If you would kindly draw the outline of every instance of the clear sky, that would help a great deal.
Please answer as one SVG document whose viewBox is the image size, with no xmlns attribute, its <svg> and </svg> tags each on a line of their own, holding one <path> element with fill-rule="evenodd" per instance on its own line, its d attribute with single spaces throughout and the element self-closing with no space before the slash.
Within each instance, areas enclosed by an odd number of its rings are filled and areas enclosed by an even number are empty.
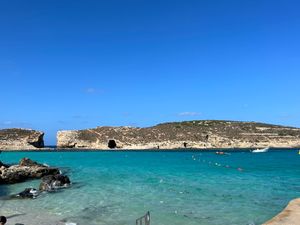
<svg viewBox="0 0 300 225">
<path fill-rule="evenodd" d="M 200 119 L 216 119 L 254 121 L 296 126 L 300 126 L 300 2 L 296 0 L 194 0 L 147 0 L 94 0 L 0 0 L 0 128 L 19 127 L 38 129 L 46 132 L 46 144 L 55 144 L 56 131 L 62 129 L 80 129 L 106 125 L 150 126 L 161 122 Z"/>
</svg>

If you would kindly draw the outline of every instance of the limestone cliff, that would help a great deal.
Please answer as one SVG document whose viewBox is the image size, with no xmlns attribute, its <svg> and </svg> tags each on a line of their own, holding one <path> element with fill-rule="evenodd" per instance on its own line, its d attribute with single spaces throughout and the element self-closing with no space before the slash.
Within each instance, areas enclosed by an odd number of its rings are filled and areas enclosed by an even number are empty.
<svg viewBox="0 0 300 225">
<path fill-rule="evenodd" d="M 33 149 L 40 148 L 44 147 L 44 143 L 43 139 L 44 133 L 40 131 L 38 131 L 27 129 L 23 129 L 14 128 L 10 129 L 4 129 L 0 130 L 0 149 L 3 150 L 20 150 Z"/>
<path fill-rule="evenodd" d="M 119 148 L 120 149 L 149 149 L 158 148 L 162 149 L 189 148 L 246 148 L 275 147 L 300 147 L 300 128 L 289 127 L 251 122 L 222 121 L 206 120 L 202 121 L 194 121 L 178 122 L 159 124 L 155 126 L 146 128 L 130 127 L 99 127 L 91 129 L 72 131 L 59 131 L 57 134 L 57 146 L 60 148 L 78 148 L 101 149 Z"/>
</svg>

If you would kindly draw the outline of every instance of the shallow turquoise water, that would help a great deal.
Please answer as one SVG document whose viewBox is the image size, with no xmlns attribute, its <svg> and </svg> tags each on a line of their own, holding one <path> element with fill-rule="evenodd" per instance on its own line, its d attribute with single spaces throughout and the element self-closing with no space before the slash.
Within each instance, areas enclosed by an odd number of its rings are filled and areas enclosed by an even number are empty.
<svg viewBox="0 0 300 225">
<path fill-rule="evenodd" d="M 260 224 L 269 219 L 282 210 L 290 200 L 300 196 L 300 156 L 297 151 L 289 150 L 277 150 L 264 153 L 235 152 L 228 155 L 217 155 L 212 152 L 3 152 L 0 156 L 0 160 L 11 163 L 16 162 L 23 157 L 28 157 L 41 163 L 61 167 L 63 171 L 69 175 L 73 183 L 71 188 L 52 194 L 44 194 L 33 200 L 1 200 L 2 210 L 8 208 L 23 213 L 48 213 L 61 219 L 65 218 L 80 225 L 86 224 L 93 225 L 124 225 L 135 224 L 135 219 L 142 215 L 149 210 L 151 213 L 152 225 L 220 225 L 229 224 L 233 225 L 254 224 Z M 0 193 L 2 197 L 22 191 L 26 187 L 38 187 L 39 181 L 31 181 L 24 183 L 6 186 L 0 186 Z"/>
</svg>

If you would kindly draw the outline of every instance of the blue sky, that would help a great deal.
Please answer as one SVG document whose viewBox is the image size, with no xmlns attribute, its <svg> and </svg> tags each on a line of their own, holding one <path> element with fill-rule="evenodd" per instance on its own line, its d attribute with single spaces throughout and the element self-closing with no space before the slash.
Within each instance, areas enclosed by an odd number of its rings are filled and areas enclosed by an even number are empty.
<svg viewBox="0 0 300 225">
<path fill-rule="evenodd" d="M 0 6 L 0 128 L 19 127 L 38 129 L 46 132 L 46 144 L 54 144 L 57 129 L 81 129 L 104 125 L 113 125 L 150 126 L 161 122 L 200 119 L 222 119 L 266 122 L 300 127 L 300 85 L 300 2 L 295 0 L 244 0 L 212 0 L 208 1 L 174 0 L 151 0 L 147 1 L 117 0 L 104 1 L 62 0 L 2 0 Z"/>
</svg>

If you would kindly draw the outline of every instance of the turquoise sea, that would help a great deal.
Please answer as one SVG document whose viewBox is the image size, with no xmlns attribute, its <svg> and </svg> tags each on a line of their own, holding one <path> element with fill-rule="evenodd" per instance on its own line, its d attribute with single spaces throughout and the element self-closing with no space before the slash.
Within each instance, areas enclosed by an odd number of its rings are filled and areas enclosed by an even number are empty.
<svg viewBox="0 0 300 225">
<path fill-rule="evenodd" d="M 300 196 L 300 156 L 296 150 L 274 150 L 266 153 L 251 153 L 247 151 L 231 152 L 227 155 L 217 155 L 213 152 L 204 151 L 178 152 L 137 152 L 131 151 L 113 152 L 109 151 L 97 152 L 2 152 L 0 160 L 6 163 L 18 162 L 22 157 L 28 157 L 39 162 L 58 167 L 69 176 L 73 183 L 71 187 L 60 191 L 56 193 L 44 194 L 35 199 L 17 200 L 6 200 L 6 196 L 17 193 L 28 187 L 38 187 L 40 181 L 36 180 L 14 185 L 0 185 L 1 204 L 0 213 L 7 212 L 16 212 L 22 214 L 40 214 L 52 216 L 58 219 L 75 223 L 79 225 L 135 225 L 135 219 L 150 211 L 151 215 L 151 224 L 158 225 L 235 225 L 260 224 L 271 218 L 283 209 L 290 200 Z"/>
</svg>

